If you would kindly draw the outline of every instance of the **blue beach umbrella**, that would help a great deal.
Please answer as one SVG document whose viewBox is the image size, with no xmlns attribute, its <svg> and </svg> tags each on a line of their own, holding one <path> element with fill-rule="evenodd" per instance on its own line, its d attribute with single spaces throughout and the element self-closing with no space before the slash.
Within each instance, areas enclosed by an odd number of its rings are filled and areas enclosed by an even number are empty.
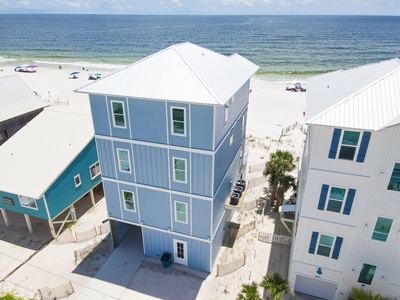
<svg viewBox="0 0 400 300">
<path fill-rule="evenodd" d="M 76 71 L 69 74 L 70 75 L 76 75 L 80 73 L 81 72 Z"/>
</svg>

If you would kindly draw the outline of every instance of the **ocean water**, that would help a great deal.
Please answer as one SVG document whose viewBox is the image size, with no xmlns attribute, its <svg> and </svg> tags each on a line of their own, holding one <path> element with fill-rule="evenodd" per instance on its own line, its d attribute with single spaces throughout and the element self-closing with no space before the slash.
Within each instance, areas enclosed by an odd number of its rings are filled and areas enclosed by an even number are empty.
<svg viewBox="0 0 400 300">
<path fill-rule="evenodd" d="M 364 16 L 150 16 L 128 15 L 0 15 L 0 66 L 13 66 L 33 63 L 39 66 L 51 66 L 66 65 L 96 69 L 117 69 L 127 65 L 173 44 L 188 41 L 221 53 L 227 55 L 238 53 L 260 66 L 257 76 L 271 80 L 287 80 L 291 78 L 303 78 L 335 70 L 349 68 L 400 56 L 400 17 Z"/>
</svg>

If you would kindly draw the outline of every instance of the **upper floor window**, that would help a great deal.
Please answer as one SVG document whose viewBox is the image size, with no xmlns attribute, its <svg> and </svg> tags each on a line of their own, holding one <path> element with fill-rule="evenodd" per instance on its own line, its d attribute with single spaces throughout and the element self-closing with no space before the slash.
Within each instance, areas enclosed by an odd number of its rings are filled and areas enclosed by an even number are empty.
<svg viewBox="0 0 400 300">
<path fill-rule="evenodd" d="M 91 179 L 95 179 L 94 178 L 101 174 L 101 172 L 99 162 L 96 162 L 96 163 L 89 167 Z"/>
<path fill-rule="evenodd" d="M 112 110 L 113 118 L 113 123 L 114 127 L 119 127 L 126 128 L 125 120 L 124 103 L 123 101 L 119 101 L 113 100 L 115 101 L 111 101 Z"/>
<path fill-rule="evenodd" d="M 37 209 L 37 204 L 35 199 L 29 197 L 23 196 L 19 196 L 19 198 L 21 206 L 34 209 Z"/>
<path fill-rule="evenodd" d="M 329 196 L 326 210 L 329 211 L 341 213 L 343 201 L 346 193 L 346 189 L 334 187 L 331 187 Z"/>
<path fill-rule="evenodd" d="M 123 190 L 122 193 L 123 197 L 124 205 L 125 210 L 137 211 L 135 209 L 135 205 L 134 194 L 133 192 Z"/>
<path fill-rule="evenodd" d="M 360 132 L 356 131 L 343 130 L 339 128 L 335 128 L 333 134 L 330 148 L 328 157 L 332 159 L 338 158 L 339 159 L 354 161 L 355 160 L 360 163 L 364 162 L 371 134 L 370 132 L 363 132 L 362 137 Z"/>
<path fill-rule="evenodd" d="M 131 173 L 131 167 L 130 160 L 129 151 L 124 149 L 117 149 L 119 166 L 119 171 L 129 173 Z"/>
<path fill-rule="evenodd" d="M 343 239 L 342 237 L 336 237 L 324 234 L 320 234 L 317 232 L 312 232 L 312 234 L 308 253 L 329 257 L 333 259 L 338 259 Z"/>
<path fill-rule="evenodd" d="M 186 223 L 187 225 L 187 203 L 178 201 L 174 201 L 175 205 L 175 222 Z"/>
<path fill-rule="evenodd" d="M 389 190 L 400 191 L 400 163 L 395 163 L 395 165 L 389 182 L 388 189 Z"/>
<path fill-rule="evenodd" d="M 376 266 L 367 264 L 363 264 L 358 280 L 358 282 L 370 285 L 372 281 L 376 270 Z"/>
<path fill-rule="evenodd" d="M 81 179 L 79 174 L 74 177 L 74 181 L 75 187 L 79 187 L 81 184 Z"/>
<path fill-rule="evenodd" d="M 174 170 L 173 175 L 173 180 L 177 182 L 187 183 L 186 168 L 186 159 L 176 158 L 174 156 L 173 161 Z"/>
<path fill-rule="evenodd" d="M 171 107 L 171 122 L 172 134 L 175 135 L 186 136 L 185 117 L 185 108 Z"/>
<path fill-rule="evenodd" d="M 332 212 L 341 213 L 348 215 L 350 214 L 356 192 L 356 189 L 349 189 L 338 187 L 330 186 L 323 183 L 321 190 L 320 198 L 318 204 L 318 210 L 324 210 Z"/>
<path fill-rule="evenodd" d="M 384 242 L 387 240 L 388 236 L 393 220 L 391 219 L 386 218 L 378 217 L 373 233 L 372 238 L 374 240 L 382 241 Z"/>
<path fill-rule="evenodd" d="M 226 105 L 224 107 L 224 126 L 228 124 L 229 118 L 229 107 L 230 106 Z"/>
</svg>

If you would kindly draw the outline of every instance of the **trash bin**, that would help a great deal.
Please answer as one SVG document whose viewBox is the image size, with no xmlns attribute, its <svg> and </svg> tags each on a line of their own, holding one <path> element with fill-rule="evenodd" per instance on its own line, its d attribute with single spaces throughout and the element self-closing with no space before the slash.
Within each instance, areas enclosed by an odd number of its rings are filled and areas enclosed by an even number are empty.
<svg viewBox="0 0 400 300">
<path fill-rule="evenodd" d="M 247 181 L 241 179 L 237 180 L 236 185 L 237 186 L 242 186 L 243 187 L 243 191 L 246 187 L 246 182 Z"/>
<path fill-rule="evenodd" d="M 168 268 L 171 264 L 171 253 L 165 252 L 164 252 L 161 258 L 161 261 L 164 268 Z"/>
<path fill-rule="evenodd" d="M 237 205 L 239 202 L 240 195 L 237 193 L 232 193 L 232 195 L 231 195 L 229 204 L 232 205 Z"/>
<path fill-rule="evenodd" d="M 233 193 L 235 193 L 239 194 L 239 197 L 241 197 L 243 191 L 243 187 L 241 186 L 236 185 L 233 189 Z"/>
</svg>

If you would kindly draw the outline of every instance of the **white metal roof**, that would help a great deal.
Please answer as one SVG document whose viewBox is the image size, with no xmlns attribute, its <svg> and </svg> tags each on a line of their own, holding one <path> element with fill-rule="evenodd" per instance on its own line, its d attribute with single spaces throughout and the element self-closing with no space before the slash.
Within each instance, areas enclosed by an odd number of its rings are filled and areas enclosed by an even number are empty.
<svg viewBox="0 0 400 300">
<path fill-rule="evenodd" d="M 89 84 L 76 90 L 83 93 L 113 95 L 125 97 L 179 101 L 208 104 L 225 104 L 233 95 L 257 70 L 259 67 L 237 54 L 228 57 L 188 42 L 174 45 L 147 57 L 102 79 Z"/>
<path fill-rule="evenodd" d="M 0 122 L 11 119 L 18 116 L 37 110 L 44 107 L 48 105 L 35 94 L 17 75 L 9 75 L 11 76 L 0 77 Z"/>
<path fill-rule="evenodd" d="M 1 168 L 0 177 L 0 190 L 37 199 L 43 194 L 73 160 L 84 148 L 90 142 L 94 135 L 91 115 L 73 113 L 69 112 L 67 107 L 64 111 L 56 111 L 49 108 L 46 109 L 3 144 L 0 148 L 0 164 Z"/>
<path fill-rule="evenodd" d="M 343 71 L 343 70 L 309 78 L 307 85 L 306 123 L 311 124 L 370 130 L 379 130 L 389 126 L 400 124 L 400 60 L 396 58 Z"/>
</svg>

